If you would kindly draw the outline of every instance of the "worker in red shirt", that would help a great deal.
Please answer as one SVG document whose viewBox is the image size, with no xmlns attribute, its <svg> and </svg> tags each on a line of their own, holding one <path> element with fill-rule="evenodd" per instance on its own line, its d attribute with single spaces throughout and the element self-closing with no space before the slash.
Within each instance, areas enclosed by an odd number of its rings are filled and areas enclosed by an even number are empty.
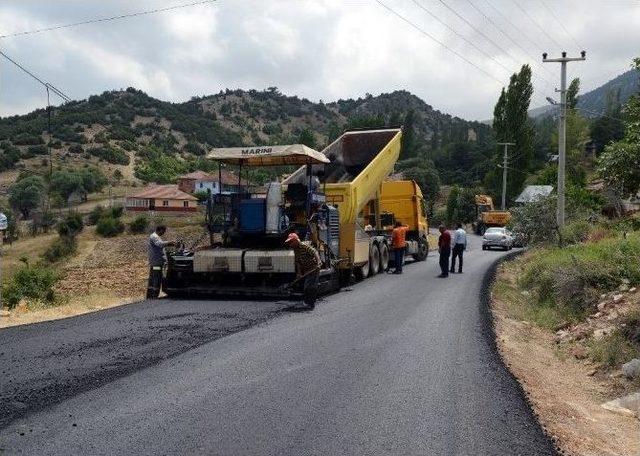
<svg viewBox="0 0 640 456">
<path fill-rule="evenodd" d="M 392 232 L 392 246 L 394 254 L 394 259 L 395 267 L 394 274 L 402 274 L 403 270 L 403 266 L 405 250 L 406 246 L 406 234 L 408 227 L 403 225 L 400 221 L 396 221 L 395 226 Z"/>
<path fill-rule="evenodd" d="M 440 234 L 438 242 L 439 256 L 439 263 L 441 270 L 441 274 L 436 277 L 443 278 L 448 277 L 449 273 L 449 259 L 451 252 L 451 236 L 444 225 L 440 225 L 439 230 Z"/>
</svg>

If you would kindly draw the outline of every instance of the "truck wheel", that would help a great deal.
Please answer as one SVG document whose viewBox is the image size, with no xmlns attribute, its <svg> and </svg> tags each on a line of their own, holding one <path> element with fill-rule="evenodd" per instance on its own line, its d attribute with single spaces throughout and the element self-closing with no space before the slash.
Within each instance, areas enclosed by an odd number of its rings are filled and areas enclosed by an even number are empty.
<svg viewBox="0 0 640 456">
<path fill-rule="evenodd" d="M 357 282 L 359 282 L 365 279 L 369 274 L 369 262 L 367 262 L 362 265 L 354 268 L 354 275 Z"/>
<path fill-rule="evenodd" d="M 388 269 L 389 265 L 390 254 L 388 245 L 386 243 L 382 243 L 378 245 L 380 262 L 380 272 L 384 272 Z"/>
<path fill-rule="evenodd" d="M 413 255 L 413 257 L 415 261 L 425 261 L 427 258 L 429 249 L 428 244 L 426 240 L 422 238 L 421 237 L 418 241 L 418 251 L 417 253 Z"/>
<path fill-rule="evenodd" d="M 369 276 L 373 276 L 378 274 L 380 270 L 380 253 L 377 245 L 372 245 L 370 249 L 369 258 L 369 266 L 370 264 L 369 272 Z"/>
</svg>

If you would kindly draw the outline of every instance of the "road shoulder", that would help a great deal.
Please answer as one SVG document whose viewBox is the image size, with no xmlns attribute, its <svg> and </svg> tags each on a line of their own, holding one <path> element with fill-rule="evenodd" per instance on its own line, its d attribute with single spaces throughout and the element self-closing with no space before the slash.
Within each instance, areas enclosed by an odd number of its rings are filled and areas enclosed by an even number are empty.
<svg viewBox="0 0 640 456">
<path fill-rule="evenodd" d="M 557 348 L 553 332 L 514 317 L 509 308 L 509 303 L 492 293 L 491 306 L 498 350 L 505 363 L 523 388 L 542 426 L 566 455 L 623 455 L 640 454 L 640 422 L 635 418 L 613 413 L 603 409 L 600 405 L 611 398 L 611 384 L 605 379 L 593 376 L 593 367 L 570 356 L 564 356 Z M 504 264 L 498 268 L 498 278 L 505 278 Z"/>
</svg>

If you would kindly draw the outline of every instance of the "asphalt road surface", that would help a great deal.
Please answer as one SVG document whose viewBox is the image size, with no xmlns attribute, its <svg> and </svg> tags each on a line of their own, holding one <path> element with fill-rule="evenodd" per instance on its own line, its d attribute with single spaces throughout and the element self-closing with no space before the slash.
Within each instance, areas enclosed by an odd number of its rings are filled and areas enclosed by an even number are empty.
<svg viewBox="0 0 640 456">
<path fill-rule="evenodd" d="M 483 294 L 483 280 L 492 263 L 504 254 L 480 251 L 480 239 L 473 237 L 471 250 L 466 253 L 464 274 L 438 280 L 437 258 L 431 255 L 426 262 L 406 265 L 403 276 L 380 275 L 320 301 L 313 312 L 287 312 L 287 302 L 150 301 L 70 319 L 0 331 L 0 394 L 2 418 L 0 434 L 0 454 L 61 455 L 550 455 L 556 452 L 524 400 L 522 391 L 496 355 Z"/>
</svg>

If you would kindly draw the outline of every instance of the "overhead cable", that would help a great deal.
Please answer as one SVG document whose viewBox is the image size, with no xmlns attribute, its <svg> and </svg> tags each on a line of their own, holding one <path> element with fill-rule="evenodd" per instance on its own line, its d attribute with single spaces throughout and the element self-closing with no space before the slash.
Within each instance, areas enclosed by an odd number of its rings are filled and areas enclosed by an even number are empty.
<svg viewBox="0 0 640 456">
<path fill-rule="evenodd" d="M 535 62 L 537 66 L 551 75 L 551 71 L 540 63 L 535 57 L 531 56 L 527 50 L 523 47 L 509 34 L 481 9 L 470 0 L 467 0 L 468 3 L 489 22 L 493 25 L 493 27 L 520 49 L 523 53 L 531 58 Z M 551 83 L 545 79 L 544 79 L 549 85 Z"/>
<path fill-rule="evenodd" d="M 72 99 L 69 97 L 50 83 L 44 81 L 29 70 L 2 51 L 0 51 L 0 55 L 12 63 L 20 69 L 45 87 L 48 91 L 50 90 L 57 95 L 62 99 L 68 102 Z"/>
<path fill-rule="evenodd" d="M 541 3 L 550 14 L 553 18 L 560 26 L 567 35 L 571 38 L 578 48 L 578 50 L 580 50 L 584 49 L 584 47 L 580 45 L 574 36 L 565 26 L 563 22 L 558 18 L 554 12 L 551 7 L 550 8 L 544 0 L 540 0 Z"/>
<path fill-rule="evenodd" d="M 86 20 L 78 22 L 65 24 L 32 30 L 9 33 L 10 34 L 0 35 L 0 39 L 41 33 L 51 31 L 83 25 L 106 22 L 141 16 L 154 14 L 188 7 L 217 2 L 217 0 L 202 0 L 200 1 L 168 7 L 136 12 L 132 13 L 113 16 Z"/>
<path fill-rule="evenodd" d="M 504 85 L 504 81 L 485 70 L 461 54 L 450 47 L 442 41 L 432 35 L 384 3 L 380 0 L 374 0 L 384 8 L 431 40 L 450 51 L 452 53 L 477 69 L 487 76 L 493 79 L 502 85 Z"/>
<path fill-rule="evenodd" d="M 520 4 L 517 0 L 513 0 L 513 2 L 534 25 L 552 42 L 557 46 L 560 51 L 562 49 L 562 45 L 556 40 L 534 19 Z"/>
</svg>

